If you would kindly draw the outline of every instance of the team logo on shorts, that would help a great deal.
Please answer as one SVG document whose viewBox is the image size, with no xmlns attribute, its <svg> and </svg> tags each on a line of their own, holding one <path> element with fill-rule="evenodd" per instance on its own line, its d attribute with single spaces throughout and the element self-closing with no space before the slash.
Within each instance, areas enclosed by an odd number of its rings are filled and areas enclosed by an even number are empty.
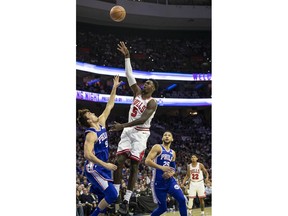
<svg viewBox="0 0 288 216">
<path fill-rule="evenodd" d="M 179 185 L 174 185 L 175 190 L 176 189 L 180 189 Z"/>
</svg>

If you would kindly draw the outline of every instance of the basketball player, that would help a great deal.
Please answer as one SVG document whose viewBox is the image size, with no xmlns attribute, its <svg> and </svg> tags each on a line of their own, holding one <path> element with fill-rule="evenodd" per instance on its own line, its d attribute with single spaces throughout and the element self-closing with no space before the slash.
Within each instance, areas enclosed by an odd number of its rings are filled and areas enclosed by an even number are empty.
<svg viewBox="0 0 288 216">
<path fill-rule="evenodd" d="M 121 41 L 117 49 L 125 56 L 125 71 L 128 82 L 133 92 L 133 102 L 130 107 L 128 119 L 127 123 L 120 124 L 116 122 L 111 127 L 110 131 L 119 131 L 123 129 L 120 142 L 119 142 L 117 150 L 117 157 L 116 161 L 117 169 L 114 173 L 114 184 L 119 195 L 120 186 L 122 177 L 122 170 L 126 159 L 130 158 L 130 172 L 127 189 L 123 202 L 119 206 L 118 213 L 125 215 L 128 213 L 128 205 L 137 179 L 138 171 L 138 167 L 144 155 L 147 145 L 147 141 L 150 135 L 150 124 L 157 108 L 157 103 L 155 99 L 151 97 L 153 92 L 158 89 L 158 82 L 150 78 L 146 81 L 142 90 L 140 88 L 137 84 L 132 72 L 132 68 L 130 60 L 130 55 L 128 50 L 123 41 Z"/>
<path fill-rule="evenodd" d="M 187 216 L 186 198 L 176 180 L 173 176 L 175 173 L 176 164 L 175 166 L 176 152 L 169 147 L 173 141 L 173 136 L 171 132 L 167 131 L 163 134 L 162 141 L 162 145 L 159 144 L 155 144 L 150 151 L 145 160 L 145 164 L 153 168 L 152 175 L 151 185 L 154 203 L 158 203 L 158 208 L 152 212 L 151 216 L 159 216 L 167 211 L 167 201 L 166 203 L 167 193 L 174 197 L 179 204 L 179 210 L 181 216 Z"/>
<path fill-rule="evenodd" d="M 114 76 L 114 82 L 110 97 L 102 114 L 98 117 L 87 109 L 78 110 L 78 117 L 77 119 L 80 125 L 88 128 L 85 132 L 84 152 L 84 156 L 86 159 L 84 167 L 84 173 L 87 178 L 92 185 L 91 192 L 95 193 L 98 197 L 100 201 L 97 207 L 91 215 L 91 216 L 104 215 L 107 206 L 116 201 L 118 196 L 117 190 L 114 188 L 111 172 L 117 169 L 116 165 L 108 162 L 109 150 L 107 134 L 105 126 L 106 120 L 109 116 L 110 112 L 114 106 L 114 102 L 117 88 L 120 84 L 119 80 L 119 76 Z"/>
<path fill-rule="evenodd" d="M 206 197 L 205 190 L 203 173 L 205 176 L 205 183 L 208 183 L 209 179 L 209 174 L 203 164 L 198 162 L 198 158 L 194 153 L 191 158 L 192 163 L 187 165 L 187 171 L 186 175 L 183 180 L 181 187 L 184 187 L 185 184 L 188 179 L 190 179 L 189 191 L 188 195 L 189 199 L 188 205 L 189 215 L 192 215 L 193 200 L 196 198 L 196 192 L 200 201 L 201 212 L 201 216 L 204 216 L 204 198 Z"/>
</svg>

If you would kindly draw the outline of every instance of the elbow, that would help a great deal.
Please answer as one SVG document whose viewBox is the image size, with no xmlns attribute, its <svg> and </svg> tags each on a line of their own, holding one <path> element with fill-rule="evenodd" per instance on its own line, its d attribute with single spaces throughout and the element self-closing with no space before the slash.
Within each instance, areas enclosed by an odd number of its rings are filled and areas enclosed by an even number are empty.
<svg viewBox="0 0 288 216">
<path fill-rule="evenodd" d="M 84 158 L 87 160 L 91 159 L 90 158 L 90 154 L 88 153 L 84 153 Z"/>
<path fill-rule="evenodd" d="M 149 166 L 149 160 L 147 159 L 145 159 L 145 165 Z"/>
<path fill-rule="evenodd" d="M 147 119 L 141 119 L 140 117 L 139 122 L 139 124 L 144 124 L 145 123 Z"/>
</svg>

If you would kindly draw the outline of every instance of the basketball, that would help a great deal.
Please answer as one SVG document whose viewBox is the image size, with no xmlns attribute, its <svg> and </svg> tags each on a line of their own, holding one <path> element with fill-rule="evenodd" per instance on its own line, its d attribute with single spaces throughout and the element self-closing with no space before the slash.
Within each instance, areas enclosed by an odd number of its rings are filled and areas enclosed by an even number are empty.
<svg viewBox="0 0 288 216">
<path fill-rule="evenodd" d="M 110 16 L 113 21 L 120 22 L 124 20 L 126 16 L 126 10 L 121 6 L 117 5 L 113 7 L 112 7 L 110 11 Z"/>
</svg>

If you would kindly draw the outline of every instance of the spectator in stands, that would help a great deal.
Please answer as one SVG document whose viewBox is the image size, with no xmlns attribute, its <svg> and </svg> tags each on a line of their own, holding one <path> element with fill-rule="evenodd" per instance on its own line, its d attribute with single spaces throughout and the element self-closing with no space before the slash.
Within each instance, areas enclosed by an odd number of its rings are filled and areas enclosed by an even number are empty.
<svg viewBox="0 0 288 216">
<path fill-rule="evenodd" d="M 80 195 L 80 200 L 82 204 L 83 202 L 84 215 L 86 216 L 90 216 L 90 215 L 96 207 L 96 201 L 95 197 L 92 196 L 91 193 L 89 193 L 87 188 L 85 188 L 83 189 L 83 193 L 84 194 Z"/>
</svg>

